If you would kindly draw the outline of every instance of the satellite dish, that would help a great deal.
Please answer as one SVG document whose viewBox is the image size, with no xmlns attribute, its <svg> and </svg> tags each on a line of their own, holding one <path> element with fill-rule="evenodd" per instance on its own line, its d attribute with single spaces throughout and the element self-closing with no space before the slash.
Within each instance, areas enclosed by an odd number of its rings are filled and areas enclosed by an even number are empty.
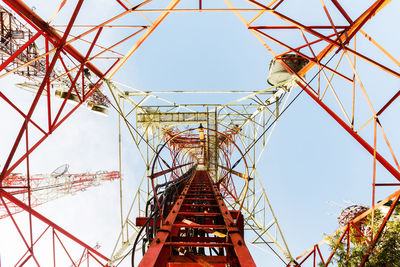
<svg viewBox="0 0 400 267">
<path fill-rule="evenodd" d="M 295 54 L 286 54 L 281 56 L 280 60 L 274 58 L 270 63 L 268 76 L 267 81 L 270 85 L 275 86 L 284 83 L 284 84 L 280 86 L 287 90 L 297 87 L 297 83 L 293 79 L 295 76 L 289 73 L 283 66 L 280 61 L 281 60 L 287 64 L 295 73 L 299 72 L 302 68 L 308 64 L 308 60 L 299 56 Z"/>
<path fill-rule="evenodd" d="M 63 164 L 65 165 L 62 165 L 56 169 L 51 173 L 51 177 L 56 178 L 57 178 L 62 175 L 63 175 L 68 172 L 69 166 L 68 164 Z"/>
</svg>

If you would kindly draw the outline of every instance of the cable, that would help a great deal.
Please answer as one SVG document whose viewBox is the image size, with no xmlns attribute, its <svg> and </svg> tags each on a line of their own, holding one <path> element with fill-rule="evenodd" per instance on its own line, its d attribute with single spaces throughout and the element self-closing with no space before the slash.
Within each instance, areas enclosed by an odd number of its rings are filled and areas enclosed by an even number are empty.
<svg viewBox="0 0 400 267">
<path fill-rule="evenodd" d="M 253 141 L 251 145 L 247 147 L 243 155 L 243 157 L 239 158 L 232 166 L 232 170 L 239 164 L 242 159 L 255 145 L 266 133 L 277 121 L 301 94 L 304 90 L 303 87 L 302 89 L 294 98 L 285 108 L 274 120 L 263 132 L 257 139 Z M 333 58 L 336 54 L 333 54 L 330 58 L 320 69 L 312 78 L 306 85 L 306 87 L 314 80 L 325 67 L 325 65 L 329 63 Z"/>
<path fill-rule="evenodd" d="M 131 250 L 132 254 L 131 261 L 132 267 L 134 266 L 134 261 L 135 249 L 138 242 L 138 239 L 141 233 L 145 227 L 144 226 L 146 226 L 154 216 L 155 215 L 158 213 L 159 209 L 157 207 L 156 209 L 148 219 L 140 230 L 139 231 L 139 232 L 135 239 L 134 244 Z"/>
<path fill-rule="evenodd" d="M 135 239 L 134 245 L 130 251 L 124 255 L 124 257 L 120 260 L 116 266 L 116 267 L 120 265 L 125 258 L 132 252 L 132 266 L 134 266 L 134 251 L 136 247 L 136 244 L 141 233 L 145 227 L 144 226 L 149 223 L 153 216 L 158 212 L 158 207 L 154 213 L 152 214 L 141 228 L 139 231 L 139 232 Z"/>
<path fill-rule="evenodd" d="M 131 262 L 133 267 L 134 265 L 134 258 L 136 246 L 139 240 L 139 238 L 143 231 L 147 227 L 149 223 L 153 218 L 153 217 L 159 213 L 159 208 L 155 206 L 154 205 L 155 209 L 144 224 L 140 229 L 137 236 L 136 236 L 132 249 L 127 253 L 126 253 L 116 266 L 119 266 L 124 259 L 131 253 L 132 253 Z M 170 196 L 167 194 L 169 190 L 174 189 L 175 185 L 170 185 L 175 181 L 170 181 L 163 184 L 161 184 L 157 185 L 155 194 L 164 194 L 165 196 L 162 201 L 159 207 L 163 207 L 167 201 L 167 200 Z M 185 174 L 184 173 L 178 181 L 177 184 L 182 185 L 182 183 L 190 178 L 193 171 L 194 171 L 195 167 L 190 168 Z M 158 189 L 165 186 L 168 186 L 165 190 L 158 193 Z M 149 202 L 153 199 L 154 199 L 154 195 L 146 204 L 146 213 Z M 174 190 L 171 191 L 174 192 Z"/>
</svg>

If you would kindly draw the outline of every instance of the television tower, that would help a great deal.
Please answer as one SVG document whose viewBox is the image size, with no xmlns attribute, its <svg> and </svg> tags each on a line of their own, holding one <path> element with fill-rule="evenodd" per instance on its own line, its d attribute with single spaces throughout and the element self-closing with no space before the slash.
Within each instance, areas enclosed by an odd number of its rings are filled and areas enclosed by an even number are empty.
<svg viewBox="0 0 400 267">
<path fill-rule="evenodd" d="M 28 193 L 30 193 L 30 202 L 32 208 L 53 200 L 60 198 L 66 195 L 72 195 L 76 193 L 85 191 L 91 187 L 97 186 L 106 181 L 111 181 L 120 179 L 120 173 L 117 171 L 99 171 L 95 173 L 84 173 L 72 174 L 68 173 L 69 165 L 65 164 L 50 174 L 35 174 L 30 176 L 30 188 L 27 187 L 28 176 L 18 173 L 12 173 L 3 180 L 3 187 L 12 186 L 12 189 L 8 191 L 9 194 L 17 198 L 23 202 L 28 203 Z M 22 212 L 24 209 L 7 200 L 3 203 L 0 203 L 0 219 Z"/>
</svg>

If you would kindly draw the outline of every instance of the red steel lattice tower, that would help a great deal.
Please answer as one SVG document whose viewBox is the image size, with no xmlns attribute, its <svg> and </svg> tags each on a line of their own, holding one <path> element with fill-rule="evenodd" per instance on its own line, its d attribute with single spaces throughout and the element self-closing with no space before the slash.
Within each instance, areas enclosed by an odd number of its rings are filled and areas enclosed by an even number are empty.
<svg viewBox="0 0 400 267">
<path fill-rule="evenodd" d="M 142 238 L 143 258 L 141 266 L 175 265 L 252 266 L 254 262 L 246 244 L 264 244 L 286 265 L 316 264 L 317 259 L 326 265 L 330 264 L 335 250 L 326 255 L 319 247 L 336 234 L 340 234 L 339 243 L 358 229 L 357 223 L 386 203 L 392 203 L 382 223 L 374 226 L 378 231 L 369 237 L 369 243 L 374 245 L 382 234 L 400 197 L 400 190 L 396 191 L 377 204 L 375 191 L 381 188 L 397 188 L 400 180 L 400 167 L 396 155 L 397 151 L 387 131 L 397 122 L 385 116 L 395 108 L 400 91 L 389 87 L 398 82 L 400 61 L 368 34 L 368 25 L 392 2 L 387 0 L 365 1 L 362 5 L 350 6 L 338 0 L 303 3 L 305 9 L 320 25 L 311 24 L 305 15 L 292 13 L 290 0 L 248 1 L 222 1 L 224 7 L 200 0 L 184 5 L 184 1 L 172 0 L 167 5 L 162 1 L 150 0 L 137 3 L 125 0 L 112 1 L 113 15 L 79 24 L 79 15 L 96 3 L 80 0 L 74 1 L 69 7 L 70 14 L 62 14 L 68 1 L 62 1 L 51 16 L 42 18 L 22 0 L 5 0 L 0 12 L 0 79 L 7 79 L 16 74 L 27 79 L 18 85 L 35 93 L 29 107 L 1 91 L 0 100 L 22 119 L 11 139 L 11 146 L 1 153 L 6 155 L 1 165 L 0 190 L 1 203 L 5 207 L 11 206 L 26 211 L 29 218 L 29 234 L 24 234 L 10 209 L 5 208 L 26 249 L 17 264 L 31 263 L 40 266 L 40 261 L 33 251 L 37 241 L 48 232 L 53 239 L 52 254 L 56 265 L 55 240 L 61 244 L 73 265 L 80 265 L 82 261 L 73 260 L 60 237 L 64 236 L 82 250 L 89 263 L 114 266 L 130 253 L 134 256 L 138 238 Z M 292 257 L 257 171 L 258 155 L 263 152 L 268 141 L 266 137 L 285 110 L 286 101 L 294 91 L 298 96 L 303 92 L 355 140 L 373 158 L 372 191 L 371 208 L 353 218 L 326 239 L 297 257 Z M 30 175 L 30 155 L 82 105 L 104 114 L 109 109 L 116 111 L 121 122 L 125 124 L 146 166 L 145 182 L 139 184 L 132 207 L 138 204 L 138 210 L 121 216 L 121 232 L 112 256 L 107 257 L 35 210 L 32 196 L 35 186 L 35 176 Z M 158 92 L 141 90 L 124 85 L 113 79 L 115 75 L 124 71 L 124 66 L 165 19 L 174 12 L 229 12 L 235 14 L 246 27 L 262 44 L 272 56 L 268 81 L 272 85 L 268 89 L 242 92 L 232 90 L 223 93 L 231 94 L 246 93 L 244 97 L 220 105 L 210 104 L 183 104 L 168 100 L 159 94 L 177 94 L 181 91 Z M 38 234 L 31 229 L 33 217 L 46 224 L 47 228 Z M 378 92 L 367 73 L 372 73 L 384 82 Z M 141 16 L 145 18 L 138 23 L 118 24 L 118 20 Z M 376 178 L 378 168 L 393 181 L 383 183 Z M 272 221 L 270 225 L 260 220 L 260 210 L 267 212 Z M 26 165 L 26 179 L 15 176 L 16 169 Z M 15 190 L 26 190 L 27 198 L 21 200 L 14 196 Z M 255 239 L 247 242 L 244 230 L 247 225 Z M 367 261 L 372 250 L 365 253 L 361 266 Z M 389 17 L 387 23 L 381 29 L 393 26 Z M 38 113 L 46 119 L 39 121 L 35 117 Z M 55 102 L 53 96 L 61 97 L 61 102 Z M 109 89 L 108 98 L 104 94 L 104 88 Z M 126 32 L 115 34 L 122 27 Z M 131 109 L 126 113 L 124 107 L 129 105 Z M 211 93 L 205 90 L 193 93 Z M 275 236 L 269 232 L 274 227 Z M 66 102 L 74 102 L 73 108 Z M 54 18 L 60 18 L 55 25 Z"/>
<path fill-rule="evenodd" d="M 23 202 L 28 202 L 28 193 L 30 193 L 30 197 L 31 207 L 36 207 L 47 202 L 61 197 L 65 195 L 72 194 L 85 190 L 91 187 L 100 185 L 101 182 L 107 181 L 111 181 L 116 179 L 120 179 L 120 175 L 118 171 L 114 171 L 112 172 L 103 172 L 91 173 L 71 174 L 67 173 L 39 174 L 30 176 L 30 192 L 28 190 L 25 185 L 27 184 L 27 176 L 19 173 L 13 173 L 6 177 L 3 182 L 4 187 L 12 187 L 13 190 L 8 191 L 10 194 L 16 197 Z M 22 212 L 24 209 L 9 201 L 5 201 L 5 205 L 0 204 L 0 219 Z M 64 167 L 66 171 L 68 169 Z M 8 208 L 9 214 L 7 211 Z"/>
</svg>

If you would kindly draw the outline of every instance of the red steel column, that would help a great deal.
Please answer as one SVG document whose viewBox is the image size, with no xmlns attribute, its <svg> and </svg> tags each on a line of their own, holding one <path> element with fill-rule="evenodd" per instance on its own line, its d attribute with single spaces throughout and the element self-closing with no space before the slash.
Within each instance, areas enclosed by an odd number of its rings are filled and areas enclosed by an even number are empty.
<svg viewBox="0 0 400 267">
<path fill-rule="evenodd" d="M 28 211 L 35 217 L 53 228 L 69 238 L 75 242 L 82 246 L 95 255 L 96 255 L 106 261 L 109 261 L 109 259 L 93 248 L 74 236 L 53 222 L 34 210 L 30 207 L 21 201 L 5 191 L 1 189 L 0 190 L 0 195 L 5 198 L 17 205 L 26 211 Z"/>
<path fill-rule="evenodd" d="M 319 105 L 335 120 L 358 142 L 360 144 L 372 155 L 374 155 L 374 150 L 372 146 L 371 146 L 361 137 L 349 126 L 337 115 L 315 95 L 304 85 L 302 83 L 298 83 L 307 94 Z M 383 156 L 376 152 L 376 158 L 396 179 L 400 181 L 400 172 L 391 165 Z"/>
</svg>

